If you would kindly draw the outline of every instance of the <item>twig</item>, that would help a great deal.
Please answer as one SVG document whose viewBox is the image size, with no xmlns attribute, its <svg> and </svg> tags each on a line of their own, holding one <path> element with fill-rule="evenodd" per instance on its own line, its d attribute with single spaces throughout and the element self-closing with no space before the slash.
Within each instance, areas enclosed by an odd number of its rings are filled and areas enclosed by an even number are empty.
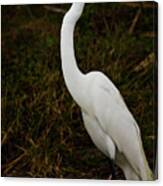
<svg viewBox="0 0 163 186">
<path fill-rule="evenodd" d="M 44 5 L 44 7 L 45 9 L 56 13 L 60 13 L 65 14 L 66 12 L 64 9 L 51 7 L 51 6 Z"/>
<path fill-rule="evenodd" d="M 135 16 L 129 29 L 128 33 L 131 34 L 133 33 L 134 29 L 139 18 L 141 13 L 141 8 L 139 8 Z"/>
</svg>

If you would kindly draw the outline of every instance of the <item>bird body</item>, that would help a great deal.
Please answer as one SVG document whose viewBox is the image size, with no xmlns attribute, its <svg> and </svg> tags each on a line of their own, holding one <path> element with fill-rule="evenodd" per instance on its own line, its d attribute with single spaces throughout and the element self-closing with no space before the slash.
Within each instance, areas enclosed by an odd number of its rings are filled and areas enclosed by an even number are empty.
<svg viewBox="0 0 163 186">
<path fill-rule="evenodd" d="M 107 156 L 115 162 L 123 171 L 125 175 L 126 179 L 143 180 L 152 180 L 153 178 L 152 173 L 148 165 L 143 148 L 142 144 L 140 131 L 138 126 L 134 118 L 131 113 L 128 109 L 119 91 L 109 78 L 101 72 L 95 71 L 83 74 L 77 66 L 75 57 L 74 48 L 73 35 L 76 23 L 80 17 L 82 13 L 84 7 L 84 3 L 74 3 L 70 9 L 66 14 L 63 20 L 61 31 L 61 51 L 62 69 L 64 77 L 65 82 L 70 93 L 76 102 L 81 108 L 84 125 L 92 140 L 99 150 L 100 150 Z"/>
</svg>

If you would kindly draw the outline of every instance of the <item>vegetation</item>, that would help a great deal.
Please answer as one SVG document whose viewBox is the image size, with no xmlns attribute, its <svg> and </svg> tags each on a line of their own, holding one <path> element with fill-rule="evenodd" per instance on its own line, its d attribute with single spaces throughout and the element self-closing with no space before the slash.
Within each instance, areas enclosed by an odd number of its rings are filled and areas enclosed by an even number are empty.
<svg viewBox="0 0 163 186">
<path fill-rule="evenodd" d="M 84 127 L 80 112 L 80 108 L 76 105 L 65 86 L 61 69 L 60 50 L 60 30 L 64 13 L 69 9 L 70 4 L 63 5 L 28 5 L 2 6 L 2 96 L 1 100 L 2 108 L 2 176 L 76 178 L 107 179 L 111 171 L 109 161 L 93 144 Z M 144 3 L 115 3 L 87 4 L 75 31 L 75 46 L 78 63 L 83 72 L 87 72 L 91 70 L 101 70 L 114 82 L 121 92 L 129 108 L 140 126 L 145 150 L 150 166 L 154 171 L 154 166 L 157 131 L 157 85 L 156 81 L 157 77 L 157 53 L 156 42 L 157 31 L 156 26 L 157 22 L 157 18 L 154 19 L 156 9 L 156 4 L 152 2 Z M 116 173 L 117 179 L 124 179 L 123 172 L 116 166 Z"/>
</svg>

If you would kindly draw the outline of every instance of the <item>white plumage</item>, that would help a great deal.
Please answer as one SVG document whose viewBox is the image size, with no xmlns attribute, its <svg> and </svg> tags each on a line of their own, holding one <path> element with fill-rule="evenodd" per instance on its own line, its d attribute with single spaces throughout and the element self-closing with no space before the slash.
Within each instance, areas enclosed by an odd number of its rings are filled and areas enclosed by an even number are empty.
<svg viewBox="0 0 163 186">
<path fill-rule="evenodd" d="M 73 35 L 75 26 L 83 11 L 84 3 L 74 3 L 70 9 L 66 14 L 63 21 L 61 32 L 61 52 L 62 68 L 65 82 L 70 93 L 76 102 L 81 108 L 83 118 L 85 127 L 95 145 L 100 150 L 107 156 L 115 162 L 123 171 L 125 175 L 126 179 L 137 180 L 152 180 L 153 176 L 146 159 L 142 144 L 140 132 L 139 128 L 134 118 L 128 109 L 123 99 L 118 90 L 115 86 L 103 73 L 96 71 L 85 74 L 82 73 L 77 66 L 74 51 Z"/>
</svg>

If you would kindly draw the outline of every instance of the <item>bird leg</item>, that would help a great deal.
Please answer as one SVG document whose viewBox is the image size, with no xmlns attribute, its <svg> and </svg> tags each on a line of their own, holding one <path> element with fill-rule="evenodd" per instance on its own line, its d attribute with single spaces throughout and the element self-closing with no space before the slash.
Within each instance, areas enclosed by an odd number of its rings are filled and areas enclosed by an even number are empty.
<svg viewBox="0 0 163 186">
<path fill-rule="evenodd" d="M 111 170 L 111 175 L 109 175 L 108 179 L 111 180 L 115 180 L 116 179 L 115 172 L 115 165 L 113 160 L 110 160 Z"/>
</svg>

